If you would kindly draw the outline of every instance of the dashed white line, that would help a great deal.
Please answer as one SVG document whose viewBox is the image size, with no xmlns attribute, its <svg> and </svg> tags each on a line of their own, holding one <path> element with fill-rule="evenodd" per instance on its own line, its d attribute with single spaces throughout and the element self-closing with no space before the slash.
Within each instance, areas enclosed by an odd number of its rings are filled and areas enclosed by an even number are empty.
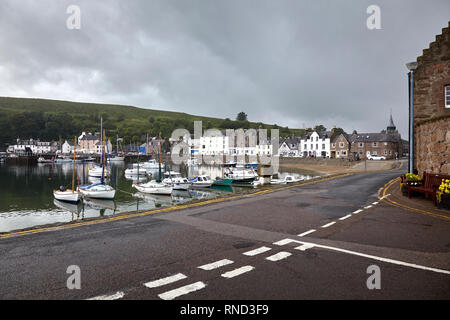
<svg viewBox="0 0 450 320">
<path fill-rule="evenodd" d="M 312 244 L 304 244 L 302 245 L 294 248 L 294 249 L 302 251 L 305 251 L 309 249 L 314 247 L 314 245 Z"/>
<path fill-rule="evenodd" d="M 266 258 L 266 260 L 273 261 L 278 261 L 286 258 L 292 255 L 291 253 L 287 252 L 280 252 L 278 253 L 273 255 Z"/>
<path fill-rule="evenodd" d="M 180 273 L 178 274 L 150 282 L 144 283 L 145 286 L 149 288 L 154 288 L 169 284 L 186 278 L 188 277 L 183 274 Z"/>
<path fill-rule="evenodd" d="M 172 300 L 180 296 L 185 295 L 189 293 L 197 291 L 206 287 L 206 284 L 200 281 L 198 282 L 181 287 L 158 295 L 158 297 L 164 300 Z"/>
<path fill-rule="evenodd" d="M 377 202 L 373 202 L 372 205 L 377 205 L 379 203 Z"/>
<path fill-rule="evenodd" d="M 299 237 L 303 237 L 303 236 L 307 235 L 316 231 L 316 229 L 312 229 L 310 230 L 305 232 L 298 235 Z"/>
<path fill-rule="evenodd" d="M 322 228 L 326 228 L 330 226 L 335 224 L 337 222 L 333 221 L 335 222 L 331 222 L 320 227 Z"/>
<path fill-rule="evenodd" d="M 259 248 L 249 251 L 242 253 L 247 256 L 254 256 L 268 251 L 272 249 L 264 246 Z"/>
<path fill-rule="evenodd" d="M 249 266 L 244 266 L 233 270 L 222 274 L 221 276 L 225 278 L 232 278 L 240 275 L 250 271 L 254 269 L 254 268 L 255 267 L 247 265 Z"/>
<path fill-rule="evenodd" d="M 343 217 L 339 218 L 340 221 L 341 219 L 341 221 L 346 219 L 352 216 L 352 214 L 349 214 Z"/>
<path fill-rule="evenodd" d="M 88 299 L 89 300 L 117 300 L 122 298 L 123 296 L 124 298 L 124 293 L 120 291 L 116 293 L 111 295 L 104 295 Z"/>
<path fill-rule="evenodd" d="M 359 209 L 355 211 L 354 210 L 353 214 L 357 214 L 363 211 L 362 209 Z"/>
<path fill-rule="evenodd" d="M 372 205 L 367 205 L 369 206 L 364 207 L 364 209 L 368 209 L 372 207 Z"/>
<path fill-rule="evenodd" d="M 218 261 L 208 264 L 197 267 L 204 270 L 211 270 L 219 268 L 223 266 L 228 265 L 233 263 L 233 261 L 227 259 L 223 259 L 223 260 Z"/>
</svg>

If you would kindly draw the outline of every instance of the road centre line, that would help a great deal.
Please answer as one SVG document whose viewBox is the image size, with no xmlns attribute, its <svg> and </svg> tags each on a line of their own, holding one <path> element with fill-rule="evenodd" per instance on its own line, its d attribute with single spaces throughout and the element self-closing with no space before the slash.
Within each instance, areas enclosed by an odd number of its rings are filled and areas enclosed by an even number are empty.
<svg viewBox="0 0 450 320">
<path fill-rule="evenodd" d="M 310 230 L 305 232 L 298 235 L 299 237 L 303 237 L 303 236 L 307 235 L 316 231 L 316 229 L 312 229 Z"/>
<path fill-rule="evenodd" d="M 259 248 L 249 251 L 242 253 L 247 256 L 254 256 L 268 251 L 272 249 L 264 246 Z"/>
<path fill-rule="evenodd" d="M 372 205 L 369 205 L 365 207 L 363 208 L 366 209 L 372 208 Z"/>
<path fill-rule="evenodd" d="M 197 291 L 206 287 L 206 284 L 200 281 L 195 283 L 194 283 L 163 293 L 158 295 L 158 297 L 164 300 L 172 300 L 180 296 L 185 295 L 189 293 Z"/>
<path fill-rule="evenodd" d="M 188 277 L 183 274 L 180 273 L 164 278 L 149 282 L 143 284 L 147 287 L 150 288 L 154 288 L 162 286 L 187 278 Z"/>
<path fill-rule="evenodd" d="M 335 222 L 331 222 L 320 227 L 322 228 L 326 228 L 330 226 L 335 224 L 337 222 L 333 221 Z"/>
<path fill-rule="evenodd" d="M 363 257 L 370 259 L 384 262 L 413 268 L 423 270 L 446 274 L 450 275 L 450 271 L 448 270 L 441 269 L 430 267 L 420 265 L 401 261 L 393 259 L 376 256 L 362 253 L 345 249 L 317 244 L 306 242 L 301 241 L 293 239 L 283 239 L 273 244 L 278 245 L 285 245 L 291 243 L 298 243 L 304 245 L 311 245 L 318 248 L 326 249 L 340 252 Z"/>
<path fill-rule="evenodd" d="M 352 216 L 352 214 L 349 214 L 343 217 L 339 218 L 340 221 L 341 219 L 341 221 L 346 219 Z"/>
<path fill-rule="evenodd" d="M 223 259 L 223 260 L 218 261 L 208 264 L 197 267 L 203 270 L 207 270 L 207 271 L 219 268 L 223 266 L 228 265 L 234 263 L 233 261 L 227 259 Z"/>
<path fill-rule="evenodd" d="M 99 296 L 92 298 L 86 300 L 117 300 L 123 298 L 125 294 L 122 292 L 120 291 L 116 293 L 111 295 L 105 295 Z"/>
<path fill-rule="evenodd" d="M 363 209 L 359 209 L 355 211 L 354 210 L 353 214 L 357 214 L 363 211 Z"/>
</svg>

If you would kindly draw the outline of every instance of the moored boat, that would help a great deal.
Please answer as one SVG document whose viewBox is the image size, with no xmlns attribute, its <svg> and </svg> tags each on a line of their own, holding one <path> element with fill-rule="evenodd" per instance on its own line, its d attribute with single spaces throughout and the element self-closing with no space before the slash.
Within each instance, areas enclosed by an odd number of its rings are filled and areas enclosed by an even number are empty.
<svg viewBox="0 0 450 320">
<path fill-rule="evenodd" d="M 145 193 L 153 194 L 166 195 L 171 195 L 173 188 L 172 186 L 161 182 L 157 182 L 153 180 L 149 182 L 144 184 L 133 184 L 132 186 L 139 191 Z"/>
</svg>

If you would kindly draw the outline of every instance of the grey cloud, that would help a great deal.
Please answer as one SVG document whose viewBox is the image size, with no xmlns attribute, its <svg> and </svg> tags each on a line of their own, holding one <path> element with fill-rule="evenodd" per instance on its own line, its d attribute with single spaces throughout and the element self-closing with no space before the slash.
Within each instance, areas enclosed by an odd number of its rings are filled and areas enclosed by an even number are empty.
<svg viewBox="0 0 450 320">
<path fill-rule="evenodd" d="M 386 126 L 391 108 L 398 128 L 405 137 L 407 130 L 407 80 L 405 63 L 415 59 L 447 24 L 450 5 L 447 1 L 320 1 L 290 0 L 272 1 L 258 0 L 122 1 L 118 0 L 102 1 L 26 1 L 0 0 L 0 69 L 4 76 L 0 83 L 0 95 L 9 96 L 13 95 L 124 104 L 186 112 L 201 115 L 233 118 L 239 111 L 246 110 L 251 120 L 268 122 L 291 127 L 300 127 L 318 124 L 341 126 L 348 131 L 379 131 Z M 65 26 L 67 15 L 65 11 L 69 4 L 78 4 L 82 11 L 82 30 L 69 31 Z M 381 7 L 382 30 L 369 31 L 366 27 L 366 7 L 374 3 Z"/>
</svg>

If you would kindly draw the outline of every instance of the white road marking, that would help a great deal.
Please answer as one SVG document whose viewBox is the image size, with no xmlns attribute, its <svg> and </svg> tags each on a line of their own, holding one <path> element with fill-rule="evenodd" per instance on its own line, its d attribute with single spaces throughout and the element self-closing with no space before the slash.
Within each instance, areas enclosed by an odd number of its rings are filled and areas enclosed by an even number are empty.
<svg viewBox="0 0 450 320">
<path fill-rule="evenodd" d="M 369 206 L 364 207 L 364 209 L 368 209 L 372 207 L 372 205 L 367 205 Z"/>
<path fill-rule="evenodd" d="M 175 275 L 164 278 L 157 280 L 145 283 L 144 285 L 149 288 L 154 288 L 169 284 L 186 278 L 188 277 L 183 274 L 180 273 Z"/>
<path fill-rule="evenodd" d="M 311 230 L 305 232 L 298 235 L 299 237 L 303 237 L 303 236 L 307 235 L 316 231 L 315 229 L 311 229 Z"/>
<path fill-rule="evenodd" d="M 352 216 L 352 214 L 349 214 L 343 217 L 339 218 L 340 221 L 341 219 L 341 221 L 346 219 Z"/>
<path fill-rule="evenodd" d="M 357 214 L 363 211 L 362 209 L 359 209 L 355 211 L 354 210 L 353 214 Z"/>
<path fill-rule="evenodd" d="M 287 252 L 280 252 L 276 254 L 268 257 L 267 256 L 266 260 L 273 261 L 278 261 L 286 258 L 292 255 L 291 253 Z"/>
<path fill-rule="evenodd" d="M 180 296 L 185 295 L 189 293 L 197 291 L 206 287 L 206 284 L 200 281 L 195 283 L 178 288 L 158 295 L 158 297 L 164 300 L 172 300 Z"/>
<path fill-rule="evenodd" d="M 325 246 L 323 245 L 306 242 L 301 241 L 293 239 L 283 239 L 273 244 L 284 245 L 290 243 L 298 243 L 304 245 L 311 245 L 315 247 L 320 248 L 332 250 L 349 254 L 363 257 L 393 264 L 405 266 L 418 269 L 439 273 L 448 274 L 450 275 L 450 271 L 448 270 L 441 269 L 424 266 L 397 260 L 370 255 L 362 253 L 339 248 L 335 247 Z"/>
<path fill-rule="evenodd" d="M 382 200 L 391 195 L 392 194 L 388 194 L 384 196 L 379 199 L 380 200 Z"/>
<path fill-rule="evenodd" d="M 242 274 L 250 271 L 254 269 L 254 268 L 255 267 L 247 265 L 249 266 L 244 266 L 233 270 L 222 274 L 221 276 L 225 278 L 232 278 L 238 276 Z"/>
<path fill-rule="evenodd" d="M 377 200 L 376 202 L 373 202 L 372 205 L 377 205 L 378 204 Z"/>
<path fill-rule="evenodd" d="M 211 270 L 216 269 L 223 266 L 228 265 L 233 263 L 233 261 L 227 259 L 223 259 L 223 260 L 218 261 L 208 264 L 197 267 L 204 270 Z"/>
<path fill-rule="evenodd" d="M 86 300 L 113 300 L 122 299 L 120 298 L 124 297 L 124 293 L 120 291 L 112 295 L 105 295 L 99 296 L 92 298 Z"/>
<path fill-rule="evenodd" d="M 272 243 L 275 245 L 281 246 L 292 242 L 292 241 L 296 241 L 295 240 L 289 239 L 285 239 Z"/>
<path fill-rule="evenodd" d="M 314 247 L 314 245 L 310 244 L 303 244 L 303 245 L 296 247 L 294 249 L 303 251 L 307 251 L 306 250 Z"/>
<path fill-rule="evenodd" d="M 242 253 L 247 256 L 254 256 L 268 251 L 272 249 L 264 246 L 259 248 L 249 251 Z"/>
<path fill-rule="evenodd" d="M 326 228 L 330 226 L 335 224 L 337 222 L 333 221 L 335 222 L 331 222 L 320 227 L 322 228 Z"/>
</svg>

